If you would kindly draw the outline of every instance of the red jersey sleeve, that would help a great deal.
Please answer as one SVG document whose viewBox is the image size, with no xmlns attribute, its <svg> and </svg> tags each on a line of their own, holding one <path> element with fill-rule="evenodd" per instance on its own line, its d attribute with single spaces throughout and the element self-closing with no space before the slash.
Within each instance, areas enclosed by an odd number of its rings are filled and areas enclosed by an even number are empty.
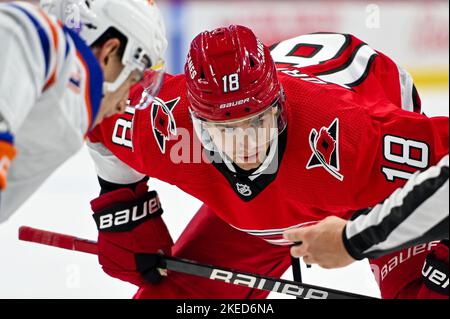
<svg viewBox="0 0 450 319">
<path fill-rule="evenodd" d="M 351 34 L 329 33 L 315 33 L 303 35 L 277 43 L 271 47 L 271 54 L 279 71 L 297 69 L 312 75 L 325 82 L 337 84 L 348 89 L 352 89 L 360 94 L 370 103 L 380 99 L 381 95 L 397 106 L 410 111 L 421 113 L 421 101 L 412 79 L 408 72 L 399 66 L 386 55 L 373 49 L 366 43 Z"/>
<path fill-rule="evenodd" d="M 142 155 L 143 149 L 148 150 L 155 159 L 162 157 L 153 138 L 149 138 L 145 140 L 145 146 L 139 144 L 137 136 L 143 132 L 152 132 L 151 121 L 137 121 L 138 116 L 137 113 L 143 112 L 154 104 L 157 99 L 153 100 L 149 100 L 151 103 L 145 107 L 142 103 L 142 87 L 138 85 L 131 88 L 129 98 L 129 105 L 126 109 L 125 113 L 115 115 L 105 119 L 91 131 L 88 137 L 88 145 L 91 156 L 94 160 L 99 177 L 109 182 L 120 184 L 130 184 L 141 180 L 149 171 L 148 162 L 145 162 Z M 163 87 L 159 97 L 169 96 L 172 92 L 171 87 L 175 84 L 171 80 L 176 77 L 166 74 L 164 80 Z M 181 81 L 173 80 L 178 83 Z"/>
<path fill-rule="evenodd" d="M 351 191 L 361 208 L 368 203 L 373 203 L 380 198 L 384 198 L 384 194 L 390 189 L 389 193 L 400 187 L 418 170 L 424 170 L 430 166 L 437 164 L 440 159 L 448 153 L 449 143 L 449 117 L 439 117 L 427 118 L 426 116 L 392 107 L 393 108 L 365 109 L 366 113 L 361 120 L 364 124 L 364 128 L 360 135 L 360 140 L 355 157 L 355 162 L 350 165 L 354 168 L 347 172 L 352 182 Z"/>
<path fill-rule="evenodd" d="M 292 189 L 301 188 L 304 192 L 294 192 L 300 201 L 327 214 L 336 214 L 343 216 L 350 212 L 376 205 L 384 200 L 396 189 L 403 186 L 413 173 L 435 164 L 448 152 L 449 134 L 449 117 L 437 117 L 429 118 L 421 114 L 404 110 L 381 94 L 378 99 L 369 103 L 364 94 L 324 82 L 320 83 L 311 78 L 296 77 L 282 72 L 281 77 L 289 105 L 290 140 L 298 144 L 292 162 L 285 163 L 294 173 L 299 171 L 298 184 L 289 185 Z M 295 159 L 304 164 L 298 165 Z"/>
<path fill-rule="evenodd" d="M 132 148 L 131 133 L 134 109 L 129 107 L 124 114 L 116 115 L 106 119 L 99 125 L 94 128 L 89 134 L 87 144 L 89 152 L 94 162 L 97 174 L 100 178 L 110 183 L 119 184 L 131 184 L 142 180 L 146 175 L 136 170 L 137 166 L 133 165 L 138 163 Z"/>
</svg>

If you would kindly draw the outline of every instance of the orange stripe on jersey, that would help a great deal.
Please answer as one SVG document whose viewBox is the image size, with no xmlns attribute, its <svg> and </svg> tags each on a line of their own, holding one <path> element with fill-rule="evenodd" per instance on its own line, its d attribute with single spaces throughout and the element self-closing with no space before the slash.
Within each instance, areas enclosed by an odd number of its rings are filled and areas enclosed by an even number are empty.
<svg viewBox="0 0 450 319">
<path fill-rule="evenodd" d="M 88 122 L 87 129 L 88 131 L 91 126 L 92 122 L 92 109 L 90 97 L 90 89 L 89 85 L 90 81 L 90 72 L 88 67 L 85 61 L 79 51 L 77 49 L 77 56 L 80 62 L 81 62 L 86 75 L 85 88 L 85 99 L 87 115 L 87 120 Z"/>
<path fill-rule="evenodd" d="M 13 145 L 9 143 L 4 141 L 0 141 L 0 190 L 4 190 L 6 188 L 7 180 L 7 174 L 12 161 L 15 157 L 17 152 Z"/>
<path fill-rule="evenodd" d="M 57 28 L 53 23 L 48 17 L 47 15 L 40 10 L 39 9 L 39 13 L 41 16 L 47 23 L 50 28 L 54 42 L 53 40 L 53 47 L 55 52 L 55 56 L 58 57 L 59 40 Z M 52 73 L 44 87 L 44 91 L 46 90 L 52 85 L 56 82 L 57 63 L 56 61 L 54 69 Z"/>
<path fill-rule="evenodd" d="M 51 76 L 45 85 L 43 89 L 43 91 L 45 91 L 50 87 L 56 82 L 56 69 L 55 69 Z"/>
</svg>

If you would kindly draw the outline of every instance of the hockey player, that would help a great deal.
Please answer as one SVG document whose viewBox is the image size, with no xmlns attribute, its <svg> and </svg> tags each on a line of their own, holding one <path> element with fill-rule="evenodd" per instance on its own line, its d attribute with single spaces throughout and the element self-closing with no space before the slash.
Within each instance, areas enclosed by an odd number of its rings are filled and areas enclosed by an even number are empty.
<svg viewBox="0 0 450 319">
<path fill-rule="evenodd" d="M 32 4 L 22 2 L 0 3 L 0 37 L 2 45 L 0 52 L 0 193 L 1 197 L 0 222 L 6 220 L 44 181 L 62 163 L 81 148 L 87 133 L 104 118 L 124 111 L 131 86 L 137 84 L 150 96 L 157 93 L 163 78 L 162 57 L 167 43 L 161 15 L 156 6 L 145 0 L 130 1 L 116 0 L 77 1 L 69 0 L 59 1 L 42 1 L 45 10 L 55 13 L 66 12 L 70 23 L 64 26 L 52 16 Z"/>
<path fill-rule="evenodd" d="M 91 203 L 98 229 L 99 262 L 107 274 L 140 286 L 135 298 L 264 298 L 265 292 L 175 273 L 161 280 L 153 253 L 160 252 L 209 264 L 278 277 L 290 266 L 289 242 L 282 237 L 283 231 L 315 223 L 330 215 L 347 218 L 360 209 L 376 205 L 404 183 L 417 170 L 435 164 L 448 150 L 448 117 L 428 118 L 411 110 L 420 111 L 420 101 L 409 76 L 386 56 L 351 35 L 328 33 L 306 35 L 282 42 L 272 48 L 272 55 L 279 64 L 278 72 L 268 49 L 245 27 L 231 26 L 202 33 L 192 41 L 184 74 L 168 78 L 158 98 L 151 103 L 143 102 L 139 88 L 131 93 L 131 104 L 137 107 L 127 109 L 126 114 L 107 119 L 90 134 L 89 146 L 96 165 L 102 191 L 100 196 Z M 156 192 L 148 192 L 146 182 L 148 175 L 175 185 L 204 203 L 174 245 L 161 216 L 162 210 Z M 421 283 L 420 269 L 427 254 L 435 247 L 435 243 L 399 257 L 395 255 L 389 265 L 378 264 L 383 273 L 379 284 L 384 298 L 416 296 Z"/>
</svg>

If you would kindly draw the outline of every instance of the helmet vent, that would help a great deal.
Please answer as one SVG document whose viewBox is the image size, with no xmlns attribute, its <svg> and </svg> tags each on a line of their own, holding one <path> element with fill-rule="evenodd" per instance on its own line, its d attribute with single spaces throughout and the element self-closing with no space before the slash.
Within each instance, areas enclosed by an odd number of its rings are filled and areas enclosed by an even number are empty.
<svg viewBox="0 0 450 319">
<path fill-rule="evenodd" d="M 256 66 L 256 63 L 253 57 L 251 55 L 250 58 L 250 67 L 253 68 Z"/>
<path fill-rule="evenodd" d="M 200 79 L 202 80 L 206 80 L 206 78 L 203 67 L 200 69 Z"/>
<path fill-rule="evenodd" d="M 225 33 L 225 28 L 219 28 L 215 30 L 212 31 L 214 32 L 210 33 L 214 36 L 218 36 L 219 37 L 224 35 Z"/>
</svg>

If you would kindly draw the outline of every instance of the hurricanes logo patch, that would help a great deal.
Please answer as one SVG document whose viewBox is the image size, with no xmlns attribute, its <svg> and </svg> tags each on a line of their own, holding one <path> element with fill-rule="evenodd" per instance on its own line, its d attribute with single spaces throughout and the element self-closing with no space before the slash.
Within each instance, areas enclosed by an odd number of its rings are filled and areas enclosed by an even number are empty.
<svg viewBox="0 0 450 319">
<path fill-rule="evenodd" d="M 166 149 L 166 142 L 177 135 L 177 129 L 175 119 L 173 115 L 173 110 L 180 100 L 180 97 L 167 102 L 163 101 L 159 98 L 155 98 L 152 104 L 151 117 L 153 132 L 157 143 L 162 153 L 164 154 Z"/>
<path fill-rule="evenodd" d="M 305 169 L 310 169 L 318 167 L 323 167 L 334 177 L 340 181 L 344 179 L 343 175 L 339 173 L 340 168 L 339 161 L 339 120 L 337 117 L 329 127 L 322 127 L 318 133 L 316 129 L 311 130 L 309 138 L 309 143 L 313 153 Z"/>
<path fill-rule="evenodd" d="M 236 183 L 237 191 L 242 195 L 247 197 L 252 195 L 252 192 L 249 186 L 245 184 Z"/>
</svg>

